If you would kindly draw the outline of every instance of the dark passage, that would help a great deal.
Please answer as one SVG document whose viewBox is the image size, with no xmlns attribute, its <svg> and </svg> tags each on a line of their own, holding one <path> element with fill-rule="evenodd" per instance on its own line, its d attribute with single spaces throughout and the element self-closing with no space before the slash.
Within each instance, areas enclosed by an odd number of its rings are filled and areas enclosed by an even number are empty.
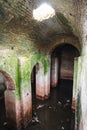
<svg viewBox="0 0 87 130">
<path fill-rule="evenodd" d="M 71 107 L 71 102 L 72 98 L 71 100 L 72 94 L 72 80 L 60 80 L 60 82 L 57 88 L 52 88 L 51 90 L 51 94 L 49 99 L 45 101 L 42 101 L 36 100 L 36 111 L 34 111 L 34 116 L 31 123 L 29 125 L 27 129 L 25 130 L 74 130 L 74 112 L 72 112 Z"/>
<path fill-rule="evenodd" d="M 5 130 L 7 126 L 6 116 L 5 103 L 5 98 L 4 93 L 6 89 L 4 76 L 0 73 L 0 130 Z"/>
<path fill-rule="evenodd" d="M 0 101 L 0 130 L 6 130 L 7 128 L 6 113 L 5 108 L 5 103 L 4 98 L 1 98 Z"/>
</svg>

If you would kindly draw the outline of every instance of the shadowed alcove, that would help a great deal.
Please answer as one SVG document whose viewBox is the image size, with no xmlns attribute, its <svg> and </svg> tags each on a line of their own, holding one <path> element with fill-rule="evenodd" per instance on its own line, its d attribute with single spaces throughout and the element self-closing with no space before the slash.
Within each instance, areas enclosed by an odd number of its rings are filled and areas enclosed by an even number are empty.
<svg viewBox="0 0 87 130">
<path fill-rule="evenodd" d="M 51 93 L 53 93 L 53 91 L 57 91 L 57 92 L 59 99 L 59 103 L 60 105 L 63 104 L 63 108 L 64 107 L 71 112 L 69 114 L 70 125 L 69 129 L 73 130 L 74 129 L 75 113 L 72 114 L 72 110 L 71 109 L 72 105 L 73 89 L 73 84 L 74 68 L 74 58 L 80 56 L 80 53 L 78 49 L 72 45 L 65 43 L 62 44 L 56 47 L 53 51 L 51 55 L 51 86 L 52 90 L 51 88 Z M 54 87 L 57 90 L 53 90 Z M 67 128 L 68 130 L 68 127 Z"/>
<path fill-rule="evenodd" d="M 11 120 L 13 119 L 13 118 L 11 114 L 12 114 L 12 112 L 15 108 L 15 101 L 13 97 L 14 97 L 14 93 L 13 92 L 15 89 L 15 85 L 12 79 L 8 73 L 4 71 L 0 70 L 0 107 L 1 105 L 0 110 L 0 128 L 3 130 L 5 128 L 7 128 L 7 123 L 9 128 L 9 125 L 12 125 L 12 128 L 14 124 L 15 125 L 15 123 L 13 124 L 10 123 L 12 122 L 8 120 L 8 115 L 10 112 Z M 13 116 L 14 114 L 16 118 L 16 115 L 14 111 Z M 12 107 L 12 109 L 10 108 Z M 11 107 L 10 106 L 11 104 Z"/>
</svg>

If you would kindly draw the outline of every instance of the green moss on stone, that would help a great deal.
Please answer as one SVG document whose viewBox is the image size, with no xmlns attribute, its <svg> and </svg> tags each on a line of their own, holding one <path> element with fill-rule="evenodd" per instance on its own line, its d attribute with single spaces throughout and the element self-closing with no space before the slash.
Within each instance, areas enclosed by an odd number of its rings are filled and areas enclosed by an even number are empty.
<svg viewBox="0 0 87 130">
<path fill-rule="evenodd" d="M 19 78 L 18 74 L 19 75 L 18 65 L 18 61 L 17 56 L 14 51 L 12 51 L 8 49 L 4 50 L 1 50 L 0 53 L 0 62 L 1 60 L 0 65 L 0 70 L 2 70 L 7 73 L 8 73 L 8 74 L 13 81 L 15 85 L 15 90 L 16 94 L 15 92 L 16 95 L 15 95 L 18 99 L 20 96 L 19 90 L 20 88 L 20 84 L 19 86 L 20 82 L 18 76 Z"/>
<path fill-rule="evenodd" d="M 19 62 L 18 62 L 16 70 L 16 76 L 17 74 L 16 79 L 16 94 L 19 100 L 21 97 L 21 88 L 20 90 L 21 86 L 21 75 Z"/>
<path fill-rule="evenodd" d="M 74 79 L 73 83 L 74 81 L 73 90 L 73 98 L 77 99 L 76 98 L 76 94 L 77 86 L 77 82 L 78 70 L 78 58 L 75 58 L 74 61 L 74 77 L 73 81 Z"/>
<path fill-rule="evenodd" d="M 50 63 L 49 56 L 45 54 L 41 53 L 37 53 L 33 55 L 32 56 L 32 70 L 35 64 L 36 66 L 36 63 L 41 63 L 43 66 L 44 70 L 44 74 L 46 74 L 48 72 L 50 65 Z"/>
<path fill-rule="evenodd" d="M 22 89 L 26 90 L 30 88 L 31 84 L 31 58 L 27 57 L 19 57 L 20 67 L 20 71 L 21 85 L 21 91 Z"/>
<path fill-rule="evenodd" d="M 81 92 L 79 91 L 77 98 L 77 113 L 76 111 L 77 117 L 77 121 L 78 127 L 80 125 L 81 115 L 82 117 L 81 108 Z"/>
</svg>

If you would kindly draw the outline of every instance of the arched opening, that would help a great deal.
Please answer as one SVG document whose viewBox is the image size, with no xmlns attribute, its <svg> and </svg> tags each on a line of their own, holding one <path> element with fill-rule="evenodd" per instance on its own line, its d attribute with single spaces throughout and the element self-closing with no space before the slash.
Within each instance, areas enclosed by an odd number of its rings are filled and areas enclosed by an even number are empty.
<svg viewBox="0 0 87 130">
<path fill-rule="evenodd" d="M 5 102 L 5 98 L 4 93 L 6 89 L 6 86 L 5 79 L 2 73 L 0 73 L 0 128 L 3 128 L 7 123 L 6 119 L 6 115 Z"/>
<path fill-rule="evenodd" d="M 47 99 L 46 95 L 47 91 L 47 90 L 46 86 L 47 88 L 45 81 L 47 81 L 47 79 L 45 79 L 44 69 L 42 64 L 41 63 L 37 63 L 33 68 L 32 70 L 31 77 L 31 81 L 32 95 L 32 120 L 29 126 L 30 126 L 29 129 L 33 129 L 32 128 L 31 124 L 38 124 L 40 122 L 39 119 L 42 118 L 44 119 L 42 115 L 42 112 L 44 113 L 43 107 L 45 106 L 44 103 L 45 103 L 45 99 Z M 39 124 L 40 127 L 43 123 L 40 123 L 42 124 Z M 43 112 L 38 111 L 41 109 L 42 111 Z M 35 129 L 37 127 L 36 125 Z"/>
<path fill-rule="evenodd" d="M 39 83 L 41 74 L 40 73 L 42 69 L 40 65 L 40 63 L 35 63 L 37 64 L 33 67 L 31 75 L 31 84 L 32 98 L 32 120 L 30 124 L 31 127 L 31 124 L 35 124 L 39 122 L 38 117 L 37 111 L 38 101 L 43 99 L 41 97 L 40 99 L 40 94 L 42 91 L 41 92 L 39 91 L 40 89 L 41 88 Z"/>
<path fill-rule="evenodd" d="M 12 79 L 9 75 L 9 74 L 4 71 L 0 70 L 0 129 L 7 129 L 8 126 L 9 128 L 10 124 L 11 126 L 15 124 L 11 124 L 11 122 L 9 121 L 12 121 L 8 119 L 11 119 L 9 118 L 11 115 L 10 116 L 11 112 L 10 114 L 11 109 L 9 109 L 13 106 L 10 106 L 10 102 L 8 103 L 10 97 L 11 91 L 12 90 L 16 89 L 15 88 L 15 87 L 14 83 Z M 9 126 L 8 125 L 9 123 Z"/>
<path fill-rule="evenodd" d="M 52 57 L 57 57 L 58 61 L 58 69 L 59 69 L 58 73 L 59 75 L 58 74 L 59 77 L 57 78 L 62 79 L 71 79 L 72 81 L 73 77 L 73 73 L 74 63 L 74 58 L 79 56 L 80 54 L 77 48 L 71 45 L 66 43 L 67 44 L 63 43 L 65 44 L 62 44 L 56 47 L 52 53 Z"/>
<path fill-rule="evenodd" d="M 32 116 L 33 118 L 35 111 L 36 113 L 36 66 L 34 66 L 31 74 L 31 82 L 32 96 Z"/>
<path fill-rule="evenodd" d="M 36 98 L 38 97 L 36 92 L 39 90 L 38 92 L 40 92 L 41 88 L 38 87 L 39 85 L 37 85 L 37 76 L 39 80 L 38 80 L 41 85 L 45 83 L 44 77 L 42 81 L 42 71 L 39 70 L 42 69 L 40 65 L 38 64 L 35 65 L 32 71 L 31 82 L 32 80 L 32 95 L 34 99 L 33 105 L 33 114 L 35 111 L 35 114 L 33 120 L 36 125 L 33 125 L 29 127 L 29 130 L 36 129 L 40 129 L 42 130 L 43 128 L 47 130 L 47 129 L 50 130 L 56 129 L 61 130 L 61 129 L 70 130 L 74 130 L 74 114 L 72 114 L 71 103 L 72 105 L 72 98 L 73 72 L 74 61 L 74 57 L 78 57 L 80 54 L 77 48 L 69 44 L 61 44 L 54 49 L 51 55 L 52 62 L 51 67 L 51 91 L 50 96 L 48 100 L 41 101 L 40 99 L 39 102 Z M 40 75 L 38 75 L 38 72 L 40 72 Z M 43 90 L 42 92 L 44 92 L 44 88 Z M 54 89 L 53 87 L 54 87 L 56 88 Z M 44 79 L 44 83 L 43 81 Z M 52 85 L 52 81 L 53 83 Z M 38 88 L 37 90 L 37 86 Z M 34 96 L 33 94 L 34 92 Z M 44 93 L 40 93 L 42 94 Z"/>
<path fill-rule="evenodd" d="M 55 86 L 55 89 L 51 89 L 51 93 L 52 97 L 54 95 L 56 101 L 57 98 L 58 102 L 58 105 L 62 106 L 64 109 L 64 114 L 65 114 L 63 118 L 61 117 L 60 116 L 61 121 L 62 119 L 65 125 L 64 129 L 67 129 L 74 130 L 74 124 L 75 116 L 74 118 L 75 114 L 73 113 L 72 115 L 71 105 L 72 107 L 72 100 L 73 86 L 73 82 L 74 66 L 74 58 L 79 56 L 80 54 L 79 50 L 75 47 L 72 45 L 65 43 L 63 44 L 62 44 L 56 47 L 53 51 L 51 55 L 51 87 L 54 88 Z M 67 119 L 68 121 L 68 126 L 66 122 L 66 121 Z M 67 117 L 68 114 L 68 119 Z M 54 94 L 55 93 L 57 94 Z"/>
</svg>

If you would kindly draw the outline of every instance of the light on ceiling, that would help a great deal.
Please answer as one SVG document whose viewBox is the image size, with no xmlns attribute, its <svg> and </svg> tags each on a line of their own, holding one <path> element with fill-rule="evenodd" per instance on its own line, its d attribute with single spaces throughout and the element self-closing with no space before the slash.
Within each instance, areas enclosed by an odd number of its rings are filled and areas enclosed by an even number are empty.
<svg viewBox="0 0 87 130">
<path fill-rule="evenodd" d="M 42 21 L 46 19 L 50 19 L 49 18 L 54 16 L 55 14 L 55 10 L 49 5 L 45 3 L 43 4 L 36 9 L 33 10 L 33 15 L 34 19 L 38 21 Z"/>
</svg>

